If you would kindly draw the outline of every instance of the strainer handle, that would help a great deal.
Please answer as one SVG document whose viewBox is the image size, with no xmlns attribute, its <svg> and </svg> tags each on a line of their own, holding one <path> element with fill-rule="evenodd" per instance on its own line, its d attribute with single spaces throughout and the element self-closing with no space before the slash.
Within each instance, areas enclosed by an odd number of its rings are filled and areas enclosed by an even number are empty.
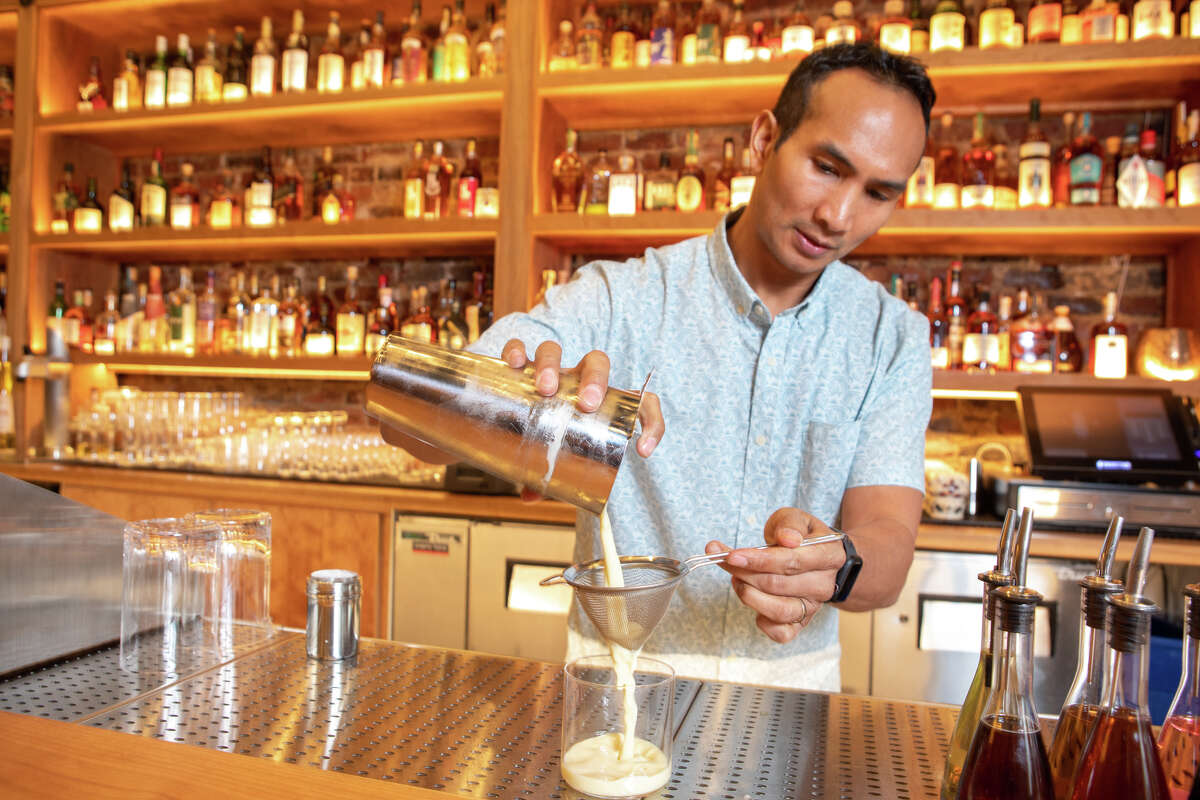
<svg viewBox="0 0 1200 800">
<path fill-rule="evenodd" d="M 723 562 L 732 550 L 719 553 L 694 556 L 686 559 L 682 563 L 687 571 L 699 566 Z M 832 528 L 833 533 L 804 540 L 798 547 L 803 547 L 840 541 L 845 537 L 844 533 Z M 751 548 L 737 548 L 752 550 L 764 550 L 774 546 L 772 545 L 764 545 Z"/>
<path fill-rule="evenodd" d="M 558 574 L 549 576 L 539 581 L 539 585 L 544 587 L 557 585 L 567 583 L 562 573 Z"/>
</svg>

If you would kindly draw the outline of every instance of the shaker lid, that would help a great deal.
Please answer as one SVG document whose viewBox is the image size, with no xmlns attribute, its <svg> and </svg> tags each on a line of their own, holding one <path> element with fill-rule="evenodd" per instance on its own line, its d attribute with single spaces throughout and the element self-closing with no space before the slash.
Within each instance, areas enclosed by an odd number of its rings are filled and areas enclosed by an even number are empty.
<svg viewBox="0 0 1200 800">
<path fill-rule="evenodd" d="M 356 596 L 361 592 L 361 583 L 359 575 L 353 571 L 341 569 L 326 569 L 315 571 L 310 574 L 307 581 L 307 594 L 312 595 L 323 595 Z"/>
</svg>

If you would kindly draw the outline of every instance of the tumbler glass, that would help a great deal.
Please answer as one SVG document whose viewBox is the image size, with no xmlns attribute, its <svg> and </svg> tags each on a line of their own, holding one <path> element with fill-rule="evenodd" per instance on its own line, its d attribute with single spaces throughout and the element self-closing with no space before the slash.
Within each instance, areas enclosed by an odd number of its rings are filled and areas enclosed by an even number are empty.
<svg viewBox="0 0 1200 800">
<path fill-rule="evenodd" d="M 613 659 L 605 654 L 580 658 L 567 664 L 564 669 L 562 744 L 562 776 L 569 786 L 586 795 L 599 798 L 640 798 L 665 786 L 671 777 L 673 734 L 674 670 L 668 663 L 640 656 L 634 667 L 634 700 L 637 710 L 633 756 L 627 759 L 617 758 L 625 731 L 626 689 L 617 685 Z"/>
<path fill-rule="evenodd" d="M 120 654 L 121 668 L 133 672 L 158 670 L 176 672 L 180 660 L 196 661 L 218 654 L 217 627 L 219 597 L 217 592 L 218 548 L 221 532 L 217 525 L 188 518 L 165 518 L 128 523 L 124 530 L 123 575 Z"/>
<path fill-rule="evenodd" d="M 231 654 L 235 636 L 243 642 L 248 638 L 252 641 L 273 635 L 269 604 L 271 544 L 271 515 L 264 511 L 235 509 L 218 509 L 193 513 L 188 518 L 199 524 L 218 526 L 220 533 L 218 553 L 217 605 L 221 650 L 226 655 Z"/>
</svg>

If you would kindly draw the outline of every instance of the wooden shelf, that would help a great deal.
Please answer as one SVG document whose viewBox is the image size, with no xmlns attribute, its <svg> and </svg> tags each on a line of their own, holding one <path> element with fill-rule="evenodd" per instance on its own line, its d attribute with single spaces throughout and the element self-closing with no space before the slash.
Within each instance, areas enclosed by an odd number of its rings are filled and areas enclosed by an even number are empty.
<svg viewBox="0 0 1200 800">
<path fill-rule="evenodd" d="M 7 255 L 9 252 L 9 245 L 10 235 L 7 231 L 3 233 L 0 233 L 0 255 Z"/>
<path fill-rule="evenodd" d="M 433 221 L 388 218 L 329 225 L 316 221 L 292 223 L 271 228 L 239 228 L 227 230 L 199 229 L 192 231 L 176 231 L 168 228 L 144 229 L 129 233 L 69 234 L 62 235 L 44 234 L 33 236 L 32 247 L 37 250 L 114 256 L 126 261 L 166 258 L 179 261 L 195 258 L 228 258 L 266 260 L 287 257 L 319 258 L 486 253 L 493 252 L 499 220 L 455 218 Z"/>
<path fill-rule="evenodd" d="M 498 136 L 503 95 L 501 78 L 475 79 L 462 83 L 391 87 L 322 95 L 313 91 L 298 95 L 278 95 L 231 104 L 201 105 L 159 110 L 71 112 L 38 117 L 37 132 L 73 137 L 107 149 L 118 156 L 148 154 L 158 145 L 170 152 L 227 151 L 236 142 L 246 146 L 309 146 L 353 142 L 394 141 L 437 135 L 446 138 Z"/>
<path fill-rule="evenodd" d="M 1015 399 L 1017 388 L 1024 386 L 1089 389 L 1093 388 L 1150 389 L 1167 389 L 1180 396 L 1200 397 L 1200 380 L 1172 382 L 1141 377 L 1132 375 L 1124 379 L 1103 379 L 1084 374 L 1031 375 L 1012 372 L 1000 373 L 992 375 L 938 370 L 933 372 L 933 388 L 936 395 L 946 397 L 965 397 L 1004 394 L 1009 396 L 994 399 Z"/>
<path fill-rule="evenodd" d="M 73 350 L 70 357 L 73 365 L 80 366 L 101 365 L 114 374 L 136 374 L 273 379 L 302 379 L 363 381 L 368 380 L 371 362 L 368 357 L 324 357 L 302 356 L 287 358 L 275 358 L 235 355 L 198 356 L 192 357 L 161 354 L 118 354 L 108 358 Z"/>
<path fill-rule="evenodd" d="M 896 210 L 885 227 L 850 255 L 874 255 L 908 252 L 928 254 L 1010 254 L 1016 251 L 1038 254 L 1168 253 L 1184 242 L 1200 236 L 1200 208 L 1129 210 L 1110 207 L 1040 210 L 996 211 L 984 210 Z M 542 214 L 533 218 L 534 237 L 569 252 L 625 254 L 710 232 L 720 218 L 720 213 L 651 212 L 630 217 L 585 216 L 573 214 Z"/>
<path fill-rule="evenodd" d="M 1200 87 L 1200 40 L 1174 39 L 1165 41 L 1084 45 L 1032 45 L 1013 50 L 967 50 L 923 55 L 938 94 L 938 109 L 953 112 L 1024 113 L 1030 97 L 1041 98 L 1043 112 L 1053 112 L 1063 107 L 1118 108 L 1166 107 Z M 548 73 L 539 75 L 537 89 L 540 97 L 577 129 L 589 130 L 644 126 L 748 124 L 759 110 L 772 107 L 795 61 L 761 63 L 655 67 L 641 69 Z"/>
</svg>

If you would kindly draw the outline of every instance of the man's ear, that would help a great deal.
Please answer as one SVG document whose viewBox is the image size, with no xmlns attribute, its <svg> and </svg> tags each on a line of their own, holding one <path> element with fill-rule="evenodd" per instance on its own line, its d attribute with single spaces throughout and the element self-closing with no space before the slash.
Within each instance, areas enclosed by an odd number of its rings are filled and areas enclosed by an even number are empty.
<svg viewBox="0 0 1200 800">
<path fill-rule="evenodd" d="M 757 174 L 761 171 L 765 163 L 777 146 L 780 132 L 780 126 L 772 111 L 768 110 L 762 110 L 757 114 L 752 123 L 749 146 L 751 153 L 751 168 Z"/>
</svg>

